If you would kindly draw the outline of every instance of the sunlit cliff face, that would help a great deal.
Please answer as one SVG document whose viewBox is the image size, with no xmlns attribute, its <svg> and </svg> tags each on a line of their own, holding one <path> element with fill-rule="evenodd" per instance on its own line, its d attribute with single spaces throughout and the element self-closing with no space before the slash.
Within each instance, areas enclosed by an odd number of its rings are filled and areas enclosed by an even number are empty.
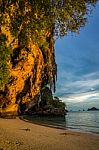
<svg viewBox="0 0 99 150">
<path fill-rule="evenodd" d="M 21 100 L 22 103 L 24 103 L 31 100 L 34 96 L 38 94 L 40 90 L 41 80 L 41 76 L 44 65 L 44 61 L 42 53 L 40 49 L 34 44 L 33 45 L 31 40 L 28 46 L 29 47 L 18 47 L 17 42 L 15 43 L 14 41 L 13 46 L 13 50 L 11 58 L 9 61 L 9 65 L 10 75 L 11 80 L 9 84 L 5 85 L 7 86 L 7 92 L 8 98 L 10 101 L 10 103 L 8 107 L 7 105 L 6 111 L 14 111 L 18 109 L 18 104 Z M 6 35 L 8 34 L 9 42 L 10 44 L 12 39 L 10 34 L 5 31 Z M 13 54 L 18 53 L 16 56 Z"/>
<path fill-rule="evenodd" d="M 6 35 L 7 39 L 7 43 L 5 43 L 9 46 L 10 44 L 12 48 L 11 56 L 8 62 L 9 70 L 10 74 L 9 75 L 9 83 L 5 85 L 6 89 L 6 95 L 7 96 L 3 97 L 3 103 L 0 109 L 2 109 L 0 111 L 5 112 L 18 112 L 19 106 L 21 102 L 21 104 L 26 103 L 26 104 L 31 101 L 35 104 L 38 100 L 38 96 L 42 86 L 43 88 L 44 81 L 46 81 L 45 85 L 44 86 L 52 82 L 53 75 L 53 69 L 55 62 L 54 55 L 53 40 L 50 37 L 50 34 L 45 34 L 45 39 L 48 38 L 50 38 L 51 39 L 49 42 L 49 46 L 47 47 L 43 50 L 36 44 L 34 43 L 33 39 L 32 39 L 28 37 L 28 44 L 24 45 L 26 46 L 19 45 L 19 42 L 17 38 L 15 39 L 12 35 L 9 28 L 9 24 L 10 20 L 9 21 L 9 16 L 8 14 L 6 15 L 7 23 L 1 27 L 2 33 Z M 2 95 L 1 97 L 1 102 L 2 100 Z M 5 100 L 6 98 L 7 100 L 7 101 Z"/>
</svg>

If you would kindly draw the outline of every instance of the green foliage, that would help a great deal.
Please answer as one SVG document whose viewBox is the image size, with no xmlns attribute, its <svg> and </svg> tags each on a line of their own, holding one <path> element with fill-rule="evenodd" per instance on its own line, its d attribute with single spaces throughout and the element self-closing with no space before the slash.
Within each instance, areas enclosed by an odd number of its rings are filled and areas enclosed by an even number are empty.
<svg viewBox="0 0 99 150">
<path fill-rule="evenodd" d="M 86 16 L 93 6 L 96 4 L 97 0 L 51 0 L 16 0 L 18 1 L 12 0 L 4 0 L 6 1 L 1 0 L 0 3 L 0 16 L 3 23 L 5 19 L 5 15 L 3 15 L 7 12 L 9 14 L 11 23 L 10 26 L 11 31 L 14 36 L 17 37 L 20 35 L 20 32 L 23 34 L 24 31 L 24 37 L 22 36 L 22 40 L 25 38 L 28 39 L 28 32 L 31 32 L 31 36 L 34 40 L 36 37 L 36 43 L 38 40 L 39 44 L 40 37 L 45 36 L 45 33 L 42 32 L 45 29 L 54 33 L 54 36 L 63 36 L 69 32 L 69 31 L 74 32 L 78 31 L 80 27 L 84 26 L 86 22 Z M 15 8 L 15 10 L 13 13 L 11 9 L 12 4 Z M 41 36 L 40 35 L 41 32 Z"/>
<path fill-rule="evenodd" d="M 60 108 L 64 110 L 65 110 L 66 104 L 59 99 L 58 97 L 54 97 L 53 102 L 54 107 L 56 108 Z"/>
<path fill-rule="evenodd" d="M 10 46 L 9 48 L 7 47 L 6 46 L 6 40 L 7 40 L 5 35 L 3 34 L 1 34 L 0 37 L 0 44 L 1 42 L 0 47 L 0 88 L 3 89 L 4 89 L 5 84 L 7 84 L 9 80 L 9 75 L 7 61 L 9 60 L 10 54 Z"/>
<path fill-rule="evenodd" d="M 40 107 L 43 108 L 46 106 L 51 105 L 51 103 L 53 100 L 53 98 L 51 90 L 47 87 L 46 87 L 42 89 L 41 92 L 41 98 Z"/>
<path fill-rule="evenodd" d="M 41 92 L 41 96 L 40 107 L 44 109 L 44 108 L 47 109 L 52 109 L 52 110 L 56 108 L 58 109 L 65 110 L 65 106 L 66 106 L 64 102 L 61 101 L 58 97 L 54 97 L 54 100 L 53 97 L 51 90 L 47 87 L 46 87 L 42 89 Z"/>
</svg>

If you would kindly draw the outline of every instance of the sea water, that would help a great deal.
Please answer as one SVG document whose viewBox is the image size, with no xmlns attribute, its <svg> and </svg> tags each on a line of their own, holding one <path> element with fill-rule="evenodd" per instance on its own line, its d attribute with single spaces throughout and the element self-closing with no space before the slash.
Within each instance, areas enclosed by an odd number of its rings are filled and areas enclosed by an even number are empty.
<svg viewBox="0 0 99 150">
<path fill-rule="evenodd" d="M 65 115 L 67 116 L 62 117 L 46 116 L 47 117 L 42 116 L 44 117 L 38 116 L 24 116 L 24 119 L 26 119 L 34 123 L 43 125 L 48 126 L 56 127 L 60 128 L 69 129 L 82 132 L 90 132 L 94 133 L 99 134 L 99 111 L 86 111 L 81 112 L 69 112 Z"/>
<path fill-rule="evenodd" d="M 84 112 L 85 111 L 81 112 L 71 112 L 67 113 L 66 117 L 65 115 L 66 127 L 67 129 L 71 129 L 85 132 L 91 132 L 99 134 L 99 111 L 88 111 Z"/>
</svg>

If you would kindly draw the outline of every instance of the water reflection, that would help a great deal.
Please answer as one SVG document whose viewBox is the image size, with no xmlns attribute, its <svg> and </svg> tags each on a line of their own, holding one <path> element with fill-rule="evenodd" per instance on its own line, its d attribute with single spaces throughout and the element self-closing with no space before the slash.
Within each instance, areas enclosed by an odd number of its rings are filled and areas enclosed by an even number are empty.
<svg viewBox="0 0 99 150">
<path fill-rule="evenodd" d="M 56 116 L 52 117 L 54 116 L 48 116 L 44 117 L 43 115 L 43 117 L 39 116 L 40 117 L 36 116 L 24 116 L 24 118 L 28 120 L 33 122 L 34 123 L 43 125 L 56 127 L 68 129 L 71 129 L 90 132 L 99 133 L 99 111 L 95 111 L 93 112 L 70 112 L 66 114 L 68 115 L 61 117 Z"/>
</svg>

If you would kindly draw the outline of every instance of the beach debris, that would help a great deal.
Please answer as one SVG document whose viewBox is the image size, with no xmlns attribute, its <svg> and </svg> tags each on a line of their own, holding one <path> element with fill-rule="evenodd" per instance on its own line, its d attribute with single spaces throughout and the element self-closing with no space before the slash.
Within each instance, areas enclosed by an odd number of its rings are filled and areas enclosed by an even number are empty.
<svg viewBox="0 0 99 150">
<path fill-rule="evenodd" d="M 73 135 L 80 136 L 80 134 L 76 133 L 72 133 L 66 132 L 68 133 L 65 132 L 60 134 L 63 135 Z"/>
<path fill-rule="evenodd" d="M 16 141 L 16 143 L 15 144 L 19 146 L 23 144 L 22 142 Z"/>
<path fill-rule="evenodd" d="M 24 128 L 26 129 L 22 129 L 20 130 L 30 131 L 30 129 L 28 128 Z"/>
</svg>

